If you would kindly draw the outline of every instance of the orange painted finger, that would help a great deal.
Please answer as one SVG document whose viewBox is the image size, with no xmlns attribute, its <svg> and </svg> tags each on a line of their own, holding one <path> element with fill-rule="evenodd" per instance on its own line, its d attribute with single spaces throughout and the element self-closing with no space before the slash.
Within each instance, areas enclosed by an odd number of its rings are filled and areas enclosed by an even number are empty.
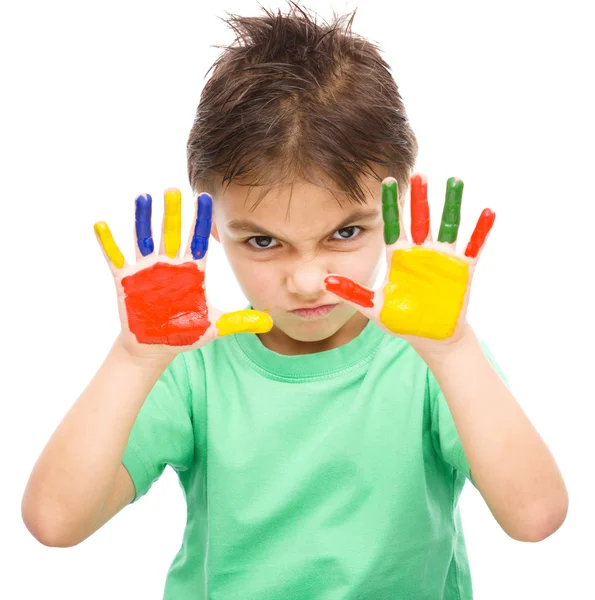
<svg viewBox="0 0 595 600">
<path fill-rule="evenodd" d="M 423 244 L 427 238 L 430 226 L 430 221 L 429 206 L 427 196 L 427 180 L 424 175 L 416 173 L 410 178 L 411 188 L 411 233 L 413 242 L 418 245 Z"/>
<path fill-rule="evenodd" d="M 486 207 L 481 214 L 464 253 L 466 257 L 474 258 L 478 255 L 495 221 L 495 213 Z"/>
<path fill-rule="evenodd" d="M 325 278 L 325 282 L 327 290 L 344 299 L 364 307 L 369 308 L 373 307 L 374 292 L 346 277 L 334 275 L 330 275 Z"/>
</svg>

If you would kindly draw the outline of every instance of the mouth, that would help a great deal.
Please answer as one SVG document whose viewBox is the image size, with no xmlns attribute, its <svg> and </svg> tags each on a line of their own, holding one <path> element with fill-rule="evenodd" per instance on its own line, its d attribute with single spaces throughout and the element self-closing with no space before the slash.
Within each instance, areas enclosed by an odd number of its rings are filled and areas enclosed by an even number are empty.
<svg viewBox="0 0 595 600">
<path fill-rule="evenodd" d="M 338 304 L 327 304 L 315 307 L 309 308 L 303 308 L 290 311 L 289 312 L 301 318 L 306 319 L 317 319 L 322 318 L 328 315 Z"/>
</svg>

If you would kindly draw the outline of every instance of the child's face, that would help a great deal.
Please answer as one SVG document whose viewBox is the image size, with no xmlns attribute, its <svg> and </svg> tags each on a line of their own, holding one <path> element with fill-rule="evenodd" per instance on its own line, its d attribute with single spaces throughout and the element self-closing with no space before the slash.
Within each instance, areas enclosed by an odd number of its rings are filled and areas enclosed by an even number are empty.
<svg viewBox="0 0 595 600">
<path fill-rule="evenodd" d="M 240 286 L 253 308 L 270 311 L 275 327 L 294 340 L 312 342 L 323 340 L 334 334 L 354 316 L 356 309 L 328 293 L 323 288 L 323 280 L 329 273 L 341 274 L 369 287 L 374 287 L 384 254 L 383 224 L 380 194 L 381 182 L 370 177 L 362 180 L 367 193 L 367 204 L 356 204 L 340 193 L 336 193 L 342 205 L 325 188 L 302 182 L 272 191 L 254 209 L 250 210 L 258 196 L 258 189 L 232 184 L 214 198 L 212 235 L 221 243 Z M 327 315 L 315 318 L 305 318 L 290 311 L 315 306 L 337 304 Z"/>
</svg>

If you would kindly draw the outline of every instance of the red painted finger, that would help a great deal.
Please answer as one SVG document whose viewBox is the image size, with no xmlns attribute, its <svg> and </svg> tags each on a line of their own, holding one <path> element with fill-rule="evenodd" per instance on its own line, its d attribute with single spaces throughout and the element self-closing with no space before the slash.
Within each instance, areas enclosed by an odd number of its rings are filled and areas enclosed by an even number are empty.
<svg viewBox="0 0 595 600">
<path fill-rule="evenodd" d="M 417 173 L 410 177 L 411 191 L 411 231 L 412 239 L 415 244 L 420 245 L 424 243 L 428 235 L 430 224 L 429 206 L 427 196 L 427 180 L 424 175 Z"/>
<path fill-rule="evenodd" d="M 344 299 L 359 305 L 360 306 L 369 308 L 373 307 L 374 292 L 346 277 L 340 276 L 331 276 L 325 277 L 325 282 L 327 290 Z"/>
<path fill-rule="evenodd" d="M 481 249 L 493 225 L 496 216 L 494 212 L 487 208 L 486 207 L 481 214 L 467 246 L 464 255 L 474 259 Z"/>
</svg>

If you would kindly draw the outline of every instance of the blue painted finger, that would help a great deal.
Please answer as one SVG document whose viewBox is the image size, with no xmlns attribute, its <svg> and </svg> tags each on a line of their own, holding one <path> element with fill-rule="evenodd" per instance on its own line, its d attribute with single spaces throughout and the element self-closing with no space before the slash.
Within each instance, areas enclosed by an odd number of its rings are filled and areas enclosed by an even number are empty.
<svg viewBox="0 0 595 600">
<path fill-rule="evenodd" d="M 208 249 L 208 244 L 211 230 L 212 220 L 212 197 L 206 193 L 201 193 L 197 199 L 197 217 L 191 243 L 191 251 L 194 259 L 199 259 L 204 257 Z"/>
<path fill-rule="evenodd" d="M 141 194 L 136 198 L 135 205 L 135 224 L 137 244 L 139 250 L 142 256 L 146 256 L 154 251 L 154 242 L 151 233 L 152 198 L 150 194 Z"/>
</svg>

